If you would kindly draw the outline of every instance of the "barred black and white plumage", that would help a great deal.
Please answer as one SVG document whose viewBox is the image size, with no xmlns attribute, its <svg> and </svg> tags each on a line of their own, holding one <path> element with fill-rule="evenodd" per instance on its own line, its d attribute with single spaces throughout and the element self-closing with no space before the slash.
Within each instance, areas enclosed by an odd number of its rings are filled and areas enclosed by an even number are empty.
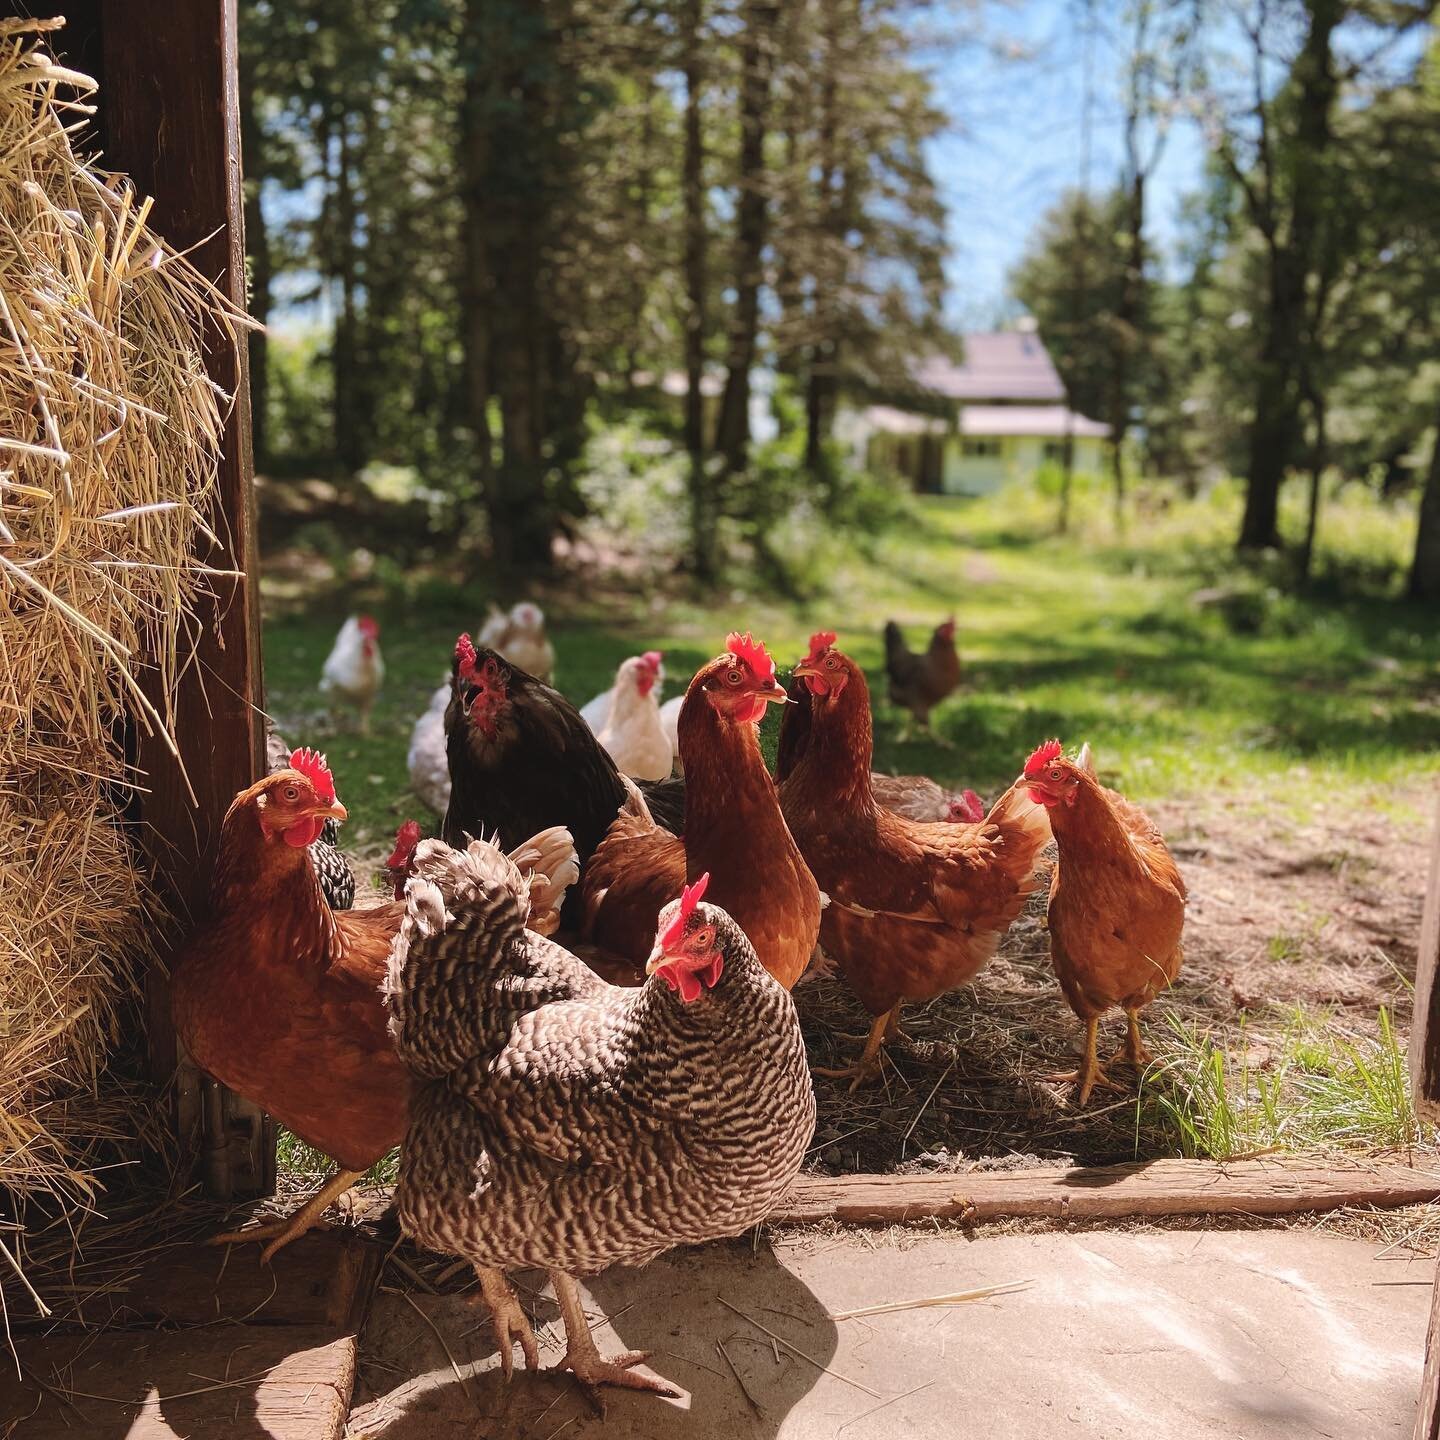
<svg viewBox="0 0 1440 1440">
<path fill-rule="evenodd" d="M 528 1265 L 587 1275 L 615 1263 L 642 1263 L 674 1246 L 738 1234 L 767 1215 L 797 1173 L 814 1128 L 814 1099 L 796 1014 L 789 995 L 761 967 L 749 942 L 724 910 L 700 902 L 686 918 L 685 934 L 710 926 L 724 965 L 714 985 L 686 1004 L 657 974 L 637 989 L 608 986 L 568 951 L 526 930 L 527 882 L 497 847 L 478 841 L 459 852 L 433 840 L 421 845 L 387 979 L 392 1034 L 402 1061 L 419 1080 L 400 1172 L 396 1203 L 402 1224 L 420 1244 L 465 1257 L 483 1270 Z M 662 930 L 676 912 L 673 904 L 660 916 Z"/>
</svg>

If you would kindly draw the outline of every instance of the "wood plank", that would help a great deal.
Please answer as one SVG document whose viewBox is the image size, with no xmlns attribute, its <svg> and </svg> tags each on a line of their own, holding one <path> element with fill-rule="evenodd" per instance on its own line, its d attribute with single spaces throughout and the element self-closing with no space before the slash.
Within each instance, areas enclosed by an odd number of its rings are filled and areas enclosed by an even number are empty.
<svg viewBox="0 0 1440 1440">
<path fill-rule="evenodd" d="M 324 1326 L 352 1334 L 360 1329 L 384 1252 L 352 1228 L 312 1233 L 289 1245 L 271 1266 L 260 1266 L 257 1246 L 216 1247 L 204 1244 L 180 1244 L 148 1254 L 133 1279 L 101 1294 L 90 1294 L 83 1273 L 76 1278 L 77 1297 L 73 1307 L 59 1287 L 47 1287 L 46 1296 L 59 1323 L 99 1328 L 192 1326 L 219 1322 Z M 17 1328 L 48 1329 L 54 1324 L 26 1315 Z"/>
<path fill-rule="evenodd" d="M 252 1440 L 261 1434 L 273 1440 L 338 1440 L 343 1435 L 356 1372 L 356 1340 L 325 1327 L 274 1327 L 242 1325 L 173 1332 L 116 1332 L 21 1339 L 16 1343 L 24 1378 L 19 1386 L 8 1382 L 0 1396 L 0 1434 L 11 1425 L 27 1440 L 75 1440 L 79 1436 L 125 1436 L 127 1440 L 170 1440 L 203 1436 L 207 1440 Z"/>
<path fill-rule="evenodd" d="M 768 1221 L 778 1225 L 836 1220 L 848 1224 L 884 1224 L 933 1218 L 981 1222 L 1015 1217 L 1084 1218 L 1175 1215 L 1270 1214 L 1329 1210 L 1351 1205 L 1391 1207 L 1432 1201 L 1440 1196 L 1440 1170 L 1415 1169 L 1396 1158 L 1352 1162 L 1281 1157 L 1231 1162 L 1169 1160 L 1099 1167 L 1047 1168 L 1023 1171 L 917 1176 L 857 1175 L 838 1177 L 801 1177 Z"/>
<path fill-rule="evenodd" d="M 246 346 L 233 347 L 217 329 L 207 336 L 207 370 L 234 402 L 225 431 L 215 502 L 208 522 L 222 543 L 201 556 L 212 566 L 244 577 L 213 579 L 214 598 L 199 607 L 196 651 L 176 694 L 175 727 L 185 771 L 157 739 L 137 736 L 137 764 L 148 779 L 140 804 L 146 848 L 164 894 L 178 914 L 193 916 L 203 911 L 221 821 L 233 796 L 263 772 L 264 740 L 256 520 Z M 130 176 L 138 190 L 156 200 L 150 224 L 241 308 L 245 304 L 245 252 L 239 118 L 236 0 L 101 0 L 100 13 L 103 84 L 98 100 L 103 163 Z M 171 1024 L 168 971 L 157 966 L 147 981 L 147 1032 L 153 1073 L 163 1082 L 177 1072 L 177 1128 L 188 1151 L 202 1160 L 207 1190 L 221 1199 L 267 1194 L 274 1190 L 274 1127 L 268 1116 L 246 1100 L 203 1080 L 178 1049 Z"/>
<path fill-rule="evenodd" d="M 1426 1342 L 1424 1370 L 1413 1440 L 1440 1440 L 1440 1269 L 1433 1285 Z"/>
<path fill-rule="evenodd" d="M 1417 1112 L 1421 1118 L 1431 1123 L 1440 1122 L 1440 986 L 1436 983 L 1440 968 L 1440 795 L 1437 795 L 1436 823 L 1432 839 L 1428 880 L 1417 961 L 1414 996 L 1414 1016 L 1410 1038 L 1409 1057 L 1412 1091 Z"/>
</svg>

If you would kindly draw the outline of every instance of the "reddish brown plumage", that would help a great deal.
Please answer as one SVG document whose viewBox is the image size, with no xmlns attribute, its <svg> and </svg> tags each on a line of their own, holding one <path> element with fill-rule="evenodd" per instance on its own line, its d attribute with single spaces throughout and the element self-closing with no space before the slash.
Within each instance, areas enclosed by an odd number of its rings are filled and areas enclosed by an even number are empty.
<svg viewBox="0 0 1440 1440">
<path fill-rule="evenodd" d="M 402 1139 L 408 1119 L 409 1078 L 393 1050 L 380 991 L 390 950 L 405 909 L 399 904 L 333 913 L 324 902 L 306 850 L 287 842 L 282 834 L 288 792 L 299 791 L 297 806 L 319 801 L 305 776 L 286 769 L 238 794 L 224 821 L 208 919 L 196 929 L 175 964 L 172 1010 L 178 1032 L 195 1061 L 212 1076 L 271 1113 L 298 1136 L 349 1170 L 365 1170 Z"/>
<path fill-rule="evenodd" d="M 1047 806 L 1060 857 L 1052 879 L 1049 910 L 1052 957 L 1063 992 L 1079 1018 L 1089 1021 L 1115 1005 L 1138 1012 L 1175 979 L 1181 966 L 1186 887 L 1159 831 L 1142 809 L 1100 784 L 1088 765 L 1052 755 L 1033 770 L 1027 766 L 1026 779 L 1036 798 Z"/>
<path fill-rule="evenodd" d="M 753 712 L 752 696 L 784 697 L 772 678 L 758 676 L 729 652 L 702 668 L 692 680 L 679 718 L 678 735 L 686 775 L 684 840 L 633 816 L 618 818 L 584 870 L 583 889 L 588 939 L 616 954 L 643 961 L 654 941 L 656 918 L 662 907 L 707 870 L 711 877 L 707 898 L 728 911 L 746 933 L 766 970 L 788 989 L 800 978 L 813 952 L 820 919 L 818 889 L 781 815 L 775 787 L 762 758 L 755 721 L 743 717 Z M 739 668 L 747 675 L 744 684 L 732 687 L 727 678 Z"/>
<path fill-rule="evenodd" d="M 983 966 L 1037 884 L 1035 864 L 1049 836 L 1042 809 L 1015 788 L 1003 795 L 982 823 L 917 823 L 894 815 L 875 802 L 871 778 L 873 740 L 868 692 L 863 672 L 850 658 L 831 648 L 796 669 L 811 689 L 812 719 L 809 743 L 780 792 L 783 812 L 813 874 L 832 902 L 822 915 L 821 943 L 869 1011 L 880 1017 L 902 1000 L 929 998 L 965 982 Z"/>
</svg>

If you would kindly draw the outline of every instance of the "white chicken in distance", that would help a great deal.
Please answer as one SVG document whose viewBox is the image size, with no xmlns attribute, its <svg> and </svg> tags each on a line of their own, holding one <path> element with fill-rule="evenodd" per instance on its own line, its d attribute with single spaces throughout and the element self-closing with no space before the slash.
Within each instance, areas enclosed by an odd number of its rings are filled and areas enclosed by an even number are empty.
<svg viewBox="0 0 1440 1440">
<path fill-rule="evenodd" d="M 671 775 L 674 749 L 661 724 L 658 698 L 663 677 L 662 657 L 659 651 L 650 651 L 628 658 L 618 667 L 612 690 L 595 697 L 580 712 L 622 773 L 636 780 L 660 780 Z"/>
<path fill-rule="evenodd" d="M 333 722 L 341 710 L 348 708 L 356 712 L 360 734 L 368 734 L 370 714 L 384 678 L 384 664 L 379 645 L 379 625 L 373 617 L 364 614 L 349 617 L 341 628 L 331 651 L 324 664 L 319 688 L 329 707 Z"/>
<path fill-rule="evenodd" d="M 516 603 L 506 615 L 493 606 L 475 640 L 476 646 L 493 649 L 513 665 L 548 684 L 553 685 L 556 659 L 554 649 L 547 637 L 545 615 L 538 605 L 528 601 Z"/>
</svg>

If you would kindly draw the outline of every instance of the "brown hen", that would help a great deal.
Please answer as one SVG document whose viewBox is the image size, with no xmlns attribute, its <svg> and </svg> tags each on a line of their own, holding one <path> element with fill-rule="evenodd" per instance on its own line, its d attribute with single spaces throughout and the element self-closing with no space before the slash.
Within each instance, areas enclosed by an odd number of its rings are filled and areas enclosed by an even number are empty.
<svg viewBox="0 0 1440 1440">
<path fill-rule="evenodd" d="M 1083 1106 L 1096 1084 L 1115 1089 L 1096 1058 L 1099 1017 L 1109 1008 L 1121 1006 L 1127 1015 L 1128 1040 L 1115 1059 L 1139 1067 L 1151 1060 L 1139 1034 L 1138 1013 L 1178 977 L 1183 957 L 1182 941 L 1187 889 L 1159 831 L 1143 810 L 1098 782 L 1087 745 L 1075 761 L 1063 758 L 1059 741 L 1050 741 L 1030 755 L 1020 781 L 1047 810 L 1060 856 L 1051 881 L 1049 924 L 1053 965 L 1066 1000 L 1086 1027 L 1084 1058 L 1077 1072 L 1053 1078 L 1079 1083 L 1079 1101 Z"/>
<path fill-rule="evenodd" d="M 981 823 L 918 823 L 896 816 L 877 803 L 870 778 L 873 744 L 868 688 L 861 668 L 835 647 L 833 633 L 812 636 L 811 651 L 795 670 L 813 697 L 810 741 L 780 792 L 783 813 L 814 876 L 831 901 L 821 921 L 821 944 L 875 1020 L 858 1063 L 840 1072 L 817 1072 L 853 1076 L 856 1085 L 878 1069 L 880 1046 L 898 1032 L 898 1014 L 903 1001 L 931 998 L 968 981 L 984 965 L 1038 883 L 1037 862 L 1050 834 L 1043 811 L 1020 786 L 1005 792 Z"/>
</svg>

